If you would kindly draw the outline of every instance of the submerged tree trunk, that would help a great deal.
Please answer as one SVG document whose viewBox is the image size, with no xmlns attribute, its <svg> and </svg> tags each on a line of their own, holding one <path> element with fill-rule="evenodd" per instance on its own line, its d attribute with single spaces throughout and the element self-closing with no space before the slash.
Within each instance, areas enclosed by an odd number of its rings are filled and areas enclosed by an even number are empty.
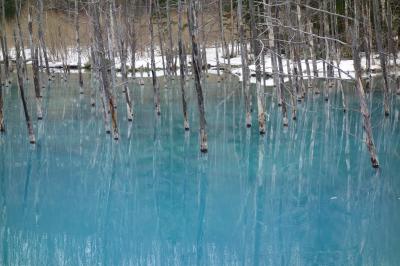
<svg viewBox="0 0 400 266">
<path fill-rule="evenodd" d="M 28 132 L 29 138 L 30 143 L 33 144 L 36 142 L 35 139 L 32 122 L 30 117 L 24 91 L 24 86 L 22 72 L 22 64 L 20 48 L 20 43 L 17 37 L 15 30 L 14 31 L 14 37 L 16 53 L 16 61 L 17 77 L 20 93 L 20 95 L 24 111 L 25 118 Z"/>
<path fill-rule="evenodd" d="M 189 32 L 191 38 L 192 48 L 192 59 L 193 69 L 195 80 L 195 84 L 197 95 L 199 113 L 200 129 L 200 148 L 201 152 L 208 152 L 208 144 L 206 128 L 205 110 L 204 103 L 203 93 L 201 79 L 201 63 L 197 41 L 198 33 L 196 6 L 199 0 L 189 0 L 188 16 Z"/>
<path fill-rule="evenodd" d="M 180 84 L 181 88 L 182 106 L 184 122 L 184 127 L 185 131 L 190 129 L 188 117 L 187 106 L 186 94 L 185 89 L 186 85 L 185 76 L 185 60 L 186 54 L 184 54 L 183 45 L 183 39 L 182 34 L 183 36 L 182 30 L 183 32 L 182 19 L 183 8 L 182 5 L 182 0 L 178 0 L 178 44 L 180 67 Z"/>
<path fill-rule="evenodd" d="M 360 102 L 360 107 L 363 118 L 363 126 L 366 137 L 366 144 L 370 154 L 370 158 L 372 167 L 377 168 L 379 167 L 379 163 L 377 155 L 373 137 L 369 111 L 365 96 L 364 89 L 361 79 L 361 62 L 359 54 L 360 50 L 358 41 L 359 39 L 359 18 L 360 6 L 358 1 L 354 1 L 354 15 L 352 43 L 353 60 L 354 64 L 355 72 L 355 83 Z"/>
</svg>

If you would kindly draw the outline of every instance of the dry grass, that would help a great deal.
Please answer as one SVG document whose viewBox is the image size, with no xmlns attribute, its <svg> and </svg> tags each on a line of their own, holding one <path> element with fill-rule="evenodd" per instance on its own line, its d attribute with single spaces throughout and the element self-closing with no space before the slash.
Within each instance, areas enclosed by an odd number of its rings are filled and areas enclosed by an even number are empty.
<svg viewBox="0 0 400 266">
<path fill-rule="evenodd" d="M 70 47 L 75 46 L 75 38 L 74 15 L 71 11 L 69 15 L 64 12 L 47 11 L 44 15 L 44 22 L 46 41 L 48 48 L 53 55 L 63 50 L 65 46 Z M 218 10 L 216 6 L 209 6 L 204 13 L 204 25 L 201 25 L 201 16 L 200 19 L 200 38 L 201 36 L 201 30 L 205 30 L 206 42 L 209 45 L 214 45 L 215 42 L 220 42 L 218 15 Z M 137 44 L 137 48 L 139 52 L 145 51 L 149 45 L 148 15 L 144 12 L 137 12 L 143 14 L 136 18 Z M 85 13 L 80 13 L 80 22 L 81 42 L 83 47 L 87 47 L 90 41 L 90 22 Z M 29 46 L 28 29 L 28 11 L 26 7 L 22 10 L 21 19 L 21 25 L 23 33 L 25 47 Z M 173 45 L 177 47 L 178 31 L 178 19 L 176 11 L 171 11 Z M 15 21 L 8 21 L 6 29 L 8 39 L 9 47 L 14 47 L 12 36 Z M 162 29 L 165 48 L 167 45 L 167 20 L 164 16 L 162 19 Z M 225 27 L 226 40 L 229 41 L 232 37 L 231 32 L 230 21 L 225 19 Z M 184 41 L 187 45 L 189 41 L 186 16 L 183 17 L 184 31 Z M 34 38 L 37 39 L 37 22 L 36 17 L 33 18 L 34 32 Z M 156 40 L 156 44 L 159 44 L 158 31 L 157 27 L 155 28 Z M 157 24 L 157 18 L 153 21 Z M 118 21 L 117 26 L 121 24 Z"/>
</svg>

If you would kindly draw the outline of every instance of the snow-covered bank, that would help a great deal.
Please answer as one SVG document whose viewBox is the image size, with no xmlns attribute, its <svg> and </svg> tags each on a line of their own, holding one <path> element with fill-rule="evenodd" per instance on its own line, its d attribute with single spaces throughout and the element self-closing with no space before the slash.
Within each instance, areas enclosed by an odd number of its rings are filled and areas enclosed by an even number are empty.
<svg viewBox="0 0 400 266">
<path fill-rule="evenodd" d="M 62 69 L 64 64 L 75 69 L 78 63 L 78 54 L 75 48 L 68 48 L 63 60 L 61 53 L 51 53 L 49 50 L 49 67 L 56 69 Z M 206 48 L 207 63 L 211 66 L 207 73 L 213 74 L 217 74 L 217 62 L 219 61 L 221 66 L 228 66 L 228 59 L 222 57 L 222 48 L 219 48 L 218 53 L 218 60 L 217 60 L 215 48 Z M 339 65 L 342 79 L 349 79 L 354 78 L 354 68 L 353 61 L 347 59 L 341 61 Z M 225 67 L 223 71 L 228 71 L 242 80 L 242 70 L 241 65 L 242 63 L 240 55 L 235 56 L 237 57 L 230 58 L 230 64 L 231 66 L 229 70 Z M 136 56 L 136 68 L 147 70 L 150 65 L 150 57 L 149 53 L 138 53 Z M 164 76 L 162 58 L 158 49 L 156 49 L 155 63 L 158 70 L 156 72 L 158 76 Z M 89 49 L 82 49 L 82 66 L 86 66 L 90 65 Z M 381 68 L 380 68 L 378 56 L 374 54 L 371 64 L 371 70 L 374 72 L 379 72 Z M 270 55 L 268 53 L 265 57 L 265 70 L 268 74 L 272 74 L 272 64 Z M 322 60 L 317 60 L 318 77 L 324 77 L 324 64 Z M 252 75 L 249 82 L 255 83 L 255 77 L 253 77 L 255 72 L 255 64 L 250 64 L 249 68 Z M 25 54 L 29 65 L 31 62 L 31 56 L 30 49 L 25 49 Z M 301 60 L 304 78 L 307 79 L 306 62 Z M 122 67 L 118 56 L 115 59 L 115 66 L 118 70 Z M 273 78 L 267 78 L 265 82 L 267 86 L 273 86 Z M 287 60 L 284 58 L 283 63 L 284 74 L 287 74 Z M 334 69 L 335 77 L 339 78 L 339 71 L 335 61 L 335 67 Z M 10 49 L 10 54 L 11 58 L 15 58 L 15 49 Z M 366 65 L 366 60 L 363 56 L 361 62 L 364 68 Z M 190 64 L 191 60 L 191 56 L 187 54 L 187 60 Z M 388 61 L 389 65 L 394 65 L 393 59 Z M 145 77 L 150 74 L 146 72 L 142 74 Z M 312 63 L 309 59 L 310 68 L 312 68 Z M 131 67 L 129 59 L 127 65 Z M 0 53 L 0 60 L 2 60 L 2 56 Z M 136 72 L 136 76 L 140 75 Z"/>
</svg>

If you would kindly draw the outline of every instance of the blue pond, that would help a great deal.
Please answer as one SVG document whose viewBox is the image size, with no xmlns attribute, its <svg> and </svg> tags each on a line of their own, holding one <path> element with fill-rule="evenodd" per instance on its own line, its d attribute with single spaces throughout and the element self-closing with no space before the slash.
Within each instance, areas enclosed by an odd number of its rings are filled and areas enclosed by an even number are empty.
<svg viewBox="0 0 400 266">
<path fill-rule="evenodd" d="M 80 96 L 73 76 L 68 85 L 56 79 L 43 92 L 45 115 L 44 121 L 36 121 L 33 89 L 29 83 L 28 101 L 34 122 L 37 144 L 29 145 L 21 103 L 16 85 L 4 90 L 6 134 L 0 136 L 0 265 L 400 265 L 400 99 L 393 96 L 391 117 L 384 118 L 382 112 L 382 94 L 378 91 L 367 97 L 372 111 L 372 123 L 381 169 L 375 171 L 370 165 L 368 152 L 363 142 L 363 133 L 357 98 L 350 84 L 346 84 L 346 97 L 350 110 L 345 114 L 341 109 L 341 95 L 333 91 L 327 104 L 322 96 L 310 94 L 298 106 L 298 120 L 283 128 L 281 112 L 270 89 L 266 90 L 268 118 L 266 136 L 259 136 L 254 112 L 254 128 L 245 129 L 243 100 L 240 83 L 235 79 L 227 80 L 219 84 L 210 80 L 204 82 L 209 141 L 209 152 L 205 155 L 199 153 L 197 105 L 192 80 L 188 85 L 191 131 L 185 133 L 183 127 L 179 82 L 173 81 L 161 90 L 161 118 L 155 119 L 152 102 L 152 89 L 149 82 L 142 88 L 132 83 L 131 90 L 135 107 L 134 123 L 127 123 L 122 95 L 119 90 L 118 120 L 120 127 L 120 139 L 118 143 L 105 133 L 100 104 L 91 109 L 88 95 Z"/>
</svg>

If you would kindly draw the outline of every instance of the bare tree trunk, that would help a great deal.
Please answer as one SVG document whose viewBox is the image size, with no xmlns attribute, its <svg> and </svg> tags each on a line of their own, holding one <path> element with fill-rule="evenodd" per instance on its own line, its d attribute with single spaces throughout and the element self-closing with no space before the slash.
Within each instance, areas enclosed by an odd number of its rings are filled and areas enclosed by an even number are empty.
<svg viewBox="0 0 400 266">
<path fill-rule="evenodd" d="M 0 29 L 0 39 L 3 57 L 4 65 L 5 79 L 5 83 L 7 87 L 9 85 L 10 65 L 8 46 L 7 41 L 7 34 L 5 30 L 6 23 L 5 16 L 5 0 L 0 0 L 1 2 L 1 6 L 0 6 L 2 10 L 0 16 L 1 14 Z"/>
<path fill-rule="evenodd" d="M 21 49 L 22 63 L 21 68 L 22 66 L 22 73 L 26 80 L 28 78 L 27 73 L 27 68 L 26 57 L 25 53 L 24 42 L 22 34 L 21 23 L 20 24 L 21 6 L 21 0 L 17 0 L 16 2 L 15 0 L 16 16 L 16 23 L 18 30 L 19 37 Z"/>
<path fill-rule="evenodd" d="M 130 8 L 131 6 L 131 13 L 132 13 L 128 20 L 130 25 L 128 29 L 129 31 L 130 45 L 131 61 L 131 65 L 132 77 L 135 78 L 136 74 L 136 49 L 137 41 L 135 21 L 135 13 L 134 11 L 136 0 L 132 0 L 134 1 L 127 1 L 131 3 Z"/>
<path fill-rule="evenodd" d="M 370 43 L 369 32 L 369 24 L 370 18 L 368 14 L 370 14 L 368 6 L 368 2 L 367 2 L 361 7 L 365 7 L 363 9 L 363 22 L 362 26 L 364 34 L 364 42 L 366 61 L 366 74 L 367 76 L 365 84 L 365 92 L 368 93 L 371 91 L 372 74 L 371 69 L 371 58 L 372 44 Z"/>
<path fill-rule="evenodd" d="M 159 5 L 159 0 L 155 0 L 153 1 L 155 1 L 155 6 L 157 14 L 157 26 L 159 42 L 160 50 L 162 61 L 163 71 L 165 77 L 166 74 L 169 75 L 169 71 L 166 66 L 165 62 L 164 53 L 163 33 L 161 19 L 161 13 Z M 154 14 L 154 11 L 152 11 L 151 14 Z M 153 18 L 150 18 L 151 22 Z M 154 9 L 154 7 L 150 7 L 153 9 Z M 154 0 L 152 0 L 149 1 L 151 2 Z M 153 47 L 152 50 L 154 49 Z"/>
<path fill-rule="evenodd" d="M 174 56 L 174 52 L 172 34 L 172 24 L 170 16 L 170 0 L 166 0 L 166 10 L 167 20 L 168 28 L 167 26 L 168 32 L 168 42 L 167 63 L 169 70 L 170 75 L 172 75 L 172 73 L 174 70 L 175 69 L 173 60 Z"/>
<path fill-rule="evenodd" d="M 264 97 L 264 91 L 261 85 L 261 63 L 260 58 L 261 54 L 261 49 L 260 44 L 258 38 L 258 30 L 256 24 L 256 17 L 254 4 L 254 0 L 249 0 L 250 16 L 252 36 L 253 49 L 253 53 L 255 57 L 256 73 L 256 84 L 257 102 L 258 112 L 259 134 L 266 134 L 266 116 L 264 108 L 265 104 Z"/>
<path fill-rule="evenodd" d="M 116 141 L 119 137 L 118 127 L 117 122 L 117 118 L 113 96 L 110 90 L 110 85 L 108 77 L 108 66 L 107 61 L 105 55 L 105 48 L 103 40 L 102 32 L 100 24 L 100 6 L 98 0 L 92 0 L 92 21 L 93 27 L 94 41 L 96 45 L 95 56 L 98 60 L 99 67 L 100 77 L 104 91 L 104 103 L 105 117 L 107 121 L 107 114 L 111 112 L 111 119 L 113 131 L 113 136 Z"/>
<path fill-rule="evenodd" d="M 17 77 L 20 93 L 20 95 L 24 111 L 25 118 L 28 132 L 29 138 L 30 143 L 33 144 L 36 142 L 32 124 L 28 109 L 26 100 L 24 92 L 24 86 L 22 72 L 22 64 L 20 48 L 20 44 L 16 33 L 14 29 L 14 37 L 16 53 L 16 59 Z"/>
<path fill-rule="evenodd" d="M 116 1 L 113 0 L 109 1 L 109 12 L 107 28 L 108 28 L 107 32 L 108 32 L 107 36 L 108 40 L 108 52 L 109 60 L 111 68 L 110 74 L 111 78 L 110 77 L 111 83 L 111 92 L 112 96 L 115 100 L 114 101 L 116 102 L 115 96 L 116 92 L 116 73 L 115 54 L 114 44 L 116 43 L 115 38 L 116 40 L 115 34 L 116 30 L 115 29 L 115 2 Z M 115 103 L 114 108 L 116 108 L 117 107 Z"/>
<path fill-rule="evenodd" d="M 328 19 L 328 16 L 325 12 L 323 15 L 323 25 L 325 40 L 325 64 L 327 65 L 327 69 L 325 79 L 325 101 L 328 101 L 330 92 L 331 84 L 331 79 L 330 81 L 331 75 L 331 68 L 329 64 L 330 62 L 331 64 L 330 46 L 330 42 L 329 42 L 328 38 L 330 34 L 330 27 Z M 324 10 L 328 10 L 328 1 L 324 1 L 323 8 L 324 6 Z"/>
<path fill-rule="evenodd" d="M 277 55 L 277 59 L 279 68 L 279 87 L 281 102 L 282 109 L 283 123 L 284 126 L 288 126 L 288 121 L 287 108 L 285 96 L 285 91 L 284 76 L 284 72 L 282 59 L 281 52 L 281 45 L 279 41 L 277 41 L 277 47 L 276 51 L 280 54 Z M 280 34 L 276 35 L 279 36 L 279 35 Z"/>
<path fill-rule="evenodd" d="M 373 16 L 374 20 L 375 28 L 376 43 L 379 55 L 382 71 L 384 83 L 384 112 L 385 116 L 388 116 L 390 112 L 389 109 L 389 86 L 387 73 L 386 58 L 386 54 L 383 47 L 382 41 L 383 35 L 382 37 L 381 14 L 379 4 L 379 0 L 372 0 L 373 6 L 373 11 L 374 9 Z"/>
<path fill-rule="evenodd" d="M 150 46 L 151 62 L 151 67 L 152 77 L 154 96 L 154 104 L 155 112 L 158 116 L 159 115 L 161 114 L 160 101 L 160 91 L 159 86 L 157 81 L 156 70 L 155 60 L 154 49 L 154 38 L 153 23 L 154 9 L 153 4 L 153 0 L 149 0 L 149 17 L 150 15 L 149 24 L 149 28 L 151 40 Z M 161 41 L 160 44 L 162 43 Z"/>
<path fill-rule="evenodd" d="M 201 39 L 202 43 L 201 56 L 201 63 L 202 69 L 204 69 L 207 74 L 208 72 L 208 68 L 206 48 L 207 43 L 205 31 L 205 28 L 207 24 L 205 21 L 204 16 L 204 5 L 205 5 L 204 1 L 199 1 L 200 10 L 201 18 L 201 28 L 200 26 L 201 32 Z"/>
<path fill-rule="evenodd" d="M 223 50 L 222 48 L 223 57 L 225 58 L 227 57 L 230 62 L 229 53 L 229 48 L 226 41 L 224 29 L 223 20 L 223 4 L 222 0 L 218 0 L 219 6 L 219 23 L 221 38 L 222 46 Z"/>
<path fill-rule="evenodd" d="M 361 79 L 361 61 L 359 55 L 359 46 L 358 42 L 359 38 L 359 18 L 360 6 L 358 1 L 354 1 L 354 13 L 355 19 L 354 19 L 352 47 L 353 57 L 355 72 L 355 83 L 359 98 L 361 111 L 363 118 L 363 126 L 366 136 L 366 144 L 369 151 L 372 167 L 377 168 L 379 167 L 379 163 L 373 138 L 370 118 L 370 114 L 368 108 L 365 96 L 364 89 Z"/>
<path fill-rule="evenodd" d="M 392 54 L 393 58 L 394 65 L 395 71 L 396 76 L 397 74 L 397 52 L 395 46 L 395 42 L 393 36 L 393 19 L 392 8 L 390 2 L 391 1 L 386 1 L 387 5 L 387 9 L 386 7 L 387 13 L 387 23 L 388 37 L 387 35 L 388 42 L 389 54 Z"/>
<path fill-rule="evenodd" d="M 217 70 L 218 82 L 220 82 L 220 68 L 219 53 L 219 47 L 217 42 L 215 42 L 215 46 L 216 58 L 216 64 Z"/>
<path fill-rule="evenodd" d="M 49 80 L 50 78 L 50 71 L 48 59 L 47 50 L 45 39 L 45 37 L 43 27 L 43 11 L 44 13 L 43 6 L 43 0 L 37 0 L 38 14 L 38 34 L 45 62 L 46 68 L 46 72 L 48 76 Z"/>
<path fill-rule="evenodd" d="M 2 73 L 1 64 L 0 65 L 0 133 L 6 132 L 5 131 L 4 117 L 3 112 L 3 97 L 2 92 L 3 88 L 2 81 L 2 76 L 1 78 Z"/>
<path fill-rule="evenodd" d="M 201 61 L 199 57 L 199 52 L 197 40 L 198 32 L 196 6 L 198 4 L 198 0 L 189 0 L 188 16 L 189 32 L 191 38 L 192 46 L 192 59 L 193 69 L 195 80 L 195 84 L 197 95 L 199 113 L 200 129 L 200 150 L 204 153 L 208 151 L 208 145 L 206 127 L 205 111 L 203 93 L 201 79 Z"/>
<path fill-rule="evenodd" d="M 78 62 L 77 62 L 79 81 L 79 88 L 80 94 L 84 94 L 84 90 L 83 86 L 84 86 L 83 82 L 81 60 L 81 49 L 80 34 L 80 30 L 79 11 L 79 0 L 75 0 L 75 28 L 76 40 L 77 48 Z"/>
<path fill-rule="evenodd" d="M 183 45 L 183 40 L 182 33 L 183 29 L 182 22 L 182 12 L 183 14 L 182 0 L 178 0 L 178 47 L 179 51 L 180 71 L 180 84 L 181 88 L 182 106 L 184 122 L 184 128 L 186 131 L 190 129 L 187 110 L 187 104 L 185 88 L 186 87 L 185 72 L 185 60 L 186 54 L 184 54 Z"/>
<path fill-rule="evenodd" d="M 230 7 L 231 13 L 230 11 L 231 28 L 231 44 L 230 57 L 235 57 L 235 47 L 234 28 L 235 30 L 234 18 L 233 14 L 234 14 L 233 0 L 230 0 Z"/>
<path fill-rule="evenodd" d="M 321 92 L 320 91 L 317 85 L 318 70 L 317 65 L 316 55 L 315 51 L 316 49 L 314 39 L 312 35 L 313 33 L 313 25 L 311 21 L 310 17 L 307 18 L 308 29 L 309 35 L 308 33 L 309 39 L 309 46 L 310 54 L 312 61 L 313 74 L 312 81 L 311 85 L 313 89 L 315 94 L 319 94 Z"/>
<path fill-rule="evenodd" d="M 245 99 L 245 119 L 246 127 L 250 128 L 252 126 L 251 107 L 251 100 L 252 100 L 249 81 L 248 57 L 247 56 L 247 44 L 245 40 L 244 32 L 243 15 L 243 7 L 242 0 L 238 0 L 238 8 L 237 6 L 238 14 L 239 33 L 240 37 L 241 58 L 242 64 L 242 91 L 244 91 Z"/>
<path fill-rule="evenodd" d="M 124 9 L 123 13 L 124 19 L 122 27 L 119 28 L 122 29 L 118 31 L 117 38 L 119 39 L 120 49 L 119 47 L 120 52 L 121 68 L 122 80 L 123 84 L 127 110 L 127 117 L 128 121 L 133 121 L 133 114 L 132 103 L 129 91 L 128 81 L 127 62 L 128 44 L 127 46 L 128 41 L 125 40 L 126 36 L 128 36 L 129 23 L 128 21 L 126 9 Z"/>
<path fill-rule="evenodd" d="M 35 91 L 36 101 L 37 117 L 39 121 L 43 118 L 42 105 L 42 98 L 40 90 L 41 89 L 40 84 L 39 64 L 38 59 L 38 48 L 34 46 L 33 39 L 33 33 L 32 12 L 32 8 L 33 7 L 29 6 L 28 20 L 29 40 L 31 53 L 32 67 L 34 85 Z"/>
</svg>

